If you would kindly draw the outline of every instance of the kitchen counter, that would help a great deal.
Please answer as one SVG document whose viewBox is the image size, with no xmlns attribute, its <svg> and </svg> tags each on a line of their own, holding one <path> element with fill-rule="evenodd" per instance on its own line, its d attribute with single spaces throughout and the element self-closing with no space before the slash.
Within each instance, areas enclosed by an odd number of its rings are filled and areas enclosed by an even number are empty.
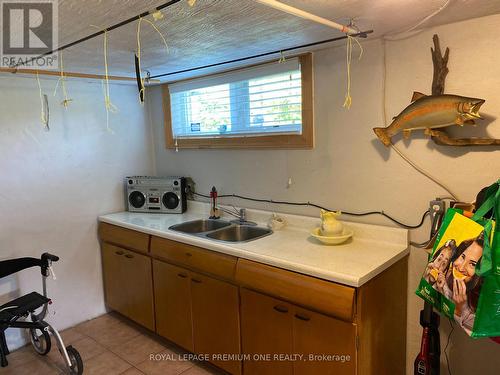
<svg viewBox="0 0 500 375">
<path fill-rule="evenodd" d="M 320 225 L 320 219 L 306 216 L 279 214 L 289 222 L 287 226 L 269 236 L 245 243 L 231 243 L 212 240 L 169 230 L 170 226 L 187 221 L 208 218 L 209 206 L 204 203 L 190 201 L 188 211 L 182 215 L 121 212 L 100 216 L 99 221 L 215 251 L 320 278 L 354 287 L 359 287 L 404 257 L 409 253 L 408 240 L 408 231 L 404 229 L 342 221 L 355 232 L 352 239 L 341 245 L 329 246 L 324 245 L 309 235 L 310 230 Z M 264 226 L 271 216 L 271 212 L 247 209 L 247 219 Z M 232 220 L 227 215 L 221 219 Z"/>
</svg>

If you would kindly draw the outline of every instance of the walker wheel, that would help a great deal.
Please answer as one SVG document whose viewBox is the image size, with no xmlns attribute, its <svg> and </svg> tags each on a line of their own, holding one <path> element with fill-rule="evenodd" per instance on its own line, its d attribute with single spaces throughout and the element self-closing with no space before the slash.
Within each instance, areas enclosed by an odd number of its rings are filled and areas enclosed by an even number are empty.
<svg viewBox="0 0 500 375">
<path fill-rule="evenodd" d="M 75 348 L 70 345 L 66 348 L 66 350 L 68 355 L 71 362 L 70 373 L 72 375 L 79 375 L 83 374 L 83 362 L 79 353 Z"/>
<path fill-rule="evenodd" d="M 49 333 L 43 330 L 36 328 L 30 328 L 29 330 L 30 340 L 33 347 L 36 352 L 40 355 L 45 355 L 49 353 L 51 349 L 51 341 Z"/>
</svg>

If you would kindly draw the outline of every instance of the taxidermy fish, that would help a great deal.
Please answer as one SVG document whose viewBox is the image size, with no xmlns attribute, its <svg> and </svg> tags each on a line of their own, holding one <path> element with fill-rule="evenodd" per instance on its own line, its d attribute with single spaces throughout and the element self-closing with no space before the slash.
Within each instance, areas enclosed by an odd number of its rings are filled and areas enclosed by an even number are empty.
<svg viewBox="0 0 500 375">
<path fill-rule="evenodd" d="M 388 147 L 391 143 L 391 138 L 399 132 L 403 132 L 405 139 L 409 138 L 411 131 L 422 129 L 432 129 L 456 125 L 462 126 L 465 124 L 475 125 L 474 119 L 483 119 L 479 114 L 479 110 L 485 100 L 476 98 L 472 98 L 449 94 L 427 96 L 418 92 L 414 92 L 412 99 L 412 103 L 393 119 L 392 123 L 387 128 L 375 128 L 373 129 L 378 138 Z"/>
</svg>

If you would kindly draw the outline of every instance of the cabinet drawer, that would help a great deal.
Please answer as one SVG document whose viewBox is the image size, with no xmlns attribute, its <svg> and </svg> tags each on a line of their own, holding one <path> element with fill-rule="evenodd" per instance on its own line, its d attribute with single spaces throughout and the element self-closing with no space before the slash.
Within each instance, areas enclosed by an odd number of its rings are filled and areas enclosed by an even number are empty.
<svg viewBox="0 0 500 375">
<path fill-rule="evenodd" d="M 250 289 L 260 291 L 297 304 L 341 319 L 347 321 L 353 321 L 355 288 L 349 287 L 274 267 L 242 259 L 239 259 L 236 270 L 236 279 L 238 283 Z"/>
<path fill-rule="evenodd" d="M 237 258 L 230 256 L 203 249 L 193 246 L 153 236 L 151 242 L 151 248 L 152 254 L 164 260 L 193 269 L 201 271 L 221 277 L 225 279 L 233 280 L 235 271 Z"/>
<path fill-rule="evenodd" d="M 134 250 L 141 252 L 146 253 L 148 252 L 149 244 L 149 235 L 143 233 L 128 229 L 106 223 L 101 222 L 99 225 L 99 236 L 102 241 L 122 246 L 122 247 Z"/>
</svg>

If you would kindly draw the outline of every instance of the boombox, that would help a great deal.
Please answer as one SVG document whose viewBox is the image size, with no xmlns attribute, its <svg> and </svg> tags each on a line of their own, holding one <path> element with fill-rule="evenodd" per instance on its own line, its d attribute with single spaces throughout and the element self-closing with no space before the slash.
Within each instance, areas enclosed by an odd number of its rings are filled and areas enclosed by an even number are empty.
<svg viewBox="0 0 500 375">
<path fill-rule="evenodd" d="M 128 210 L 132 212 L 182 213 L 186 211 L 187 207 L 186 190 L 186 179 L 183 177 L 159 177 L 139 176 L 125 177 L 126 193 Z"/>
</svg>

